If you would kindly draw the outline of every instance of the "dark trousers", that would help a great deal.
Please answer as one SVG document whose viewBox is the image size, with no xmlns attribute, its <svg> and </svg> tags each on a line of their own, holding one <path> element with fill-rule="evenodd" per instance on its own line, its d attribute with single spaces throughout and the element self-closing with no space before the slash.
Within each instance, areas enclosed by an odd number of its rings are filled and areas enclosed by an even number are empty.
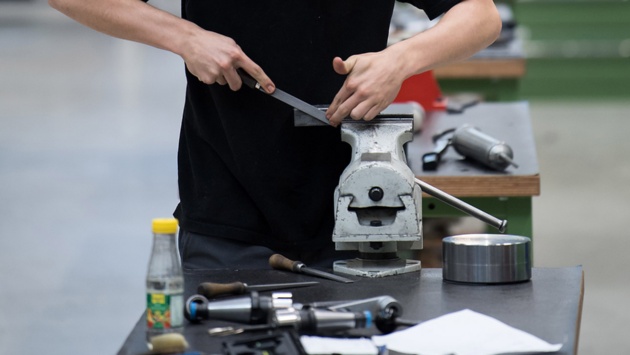
<svg viewBox="0 0 630 355">
<path fill-rule="evenodd" d="M 266 269 L 270 268 L 268 261 L 271 255 L 279 253 L 292 260 L 301 261 L 308 266 L 326 269 L 331 269 L 334 261 L 354 258 L 358 255 L 355 251 L 335 251 L 331 236 L 331 243 L 323 248 L 300 252 L 288 250 L 275 251 L 266 247 L 227 239 L 208 236 L 180 230 L 179 237 L 179 248 L 183 269 Z"/>
</svg>

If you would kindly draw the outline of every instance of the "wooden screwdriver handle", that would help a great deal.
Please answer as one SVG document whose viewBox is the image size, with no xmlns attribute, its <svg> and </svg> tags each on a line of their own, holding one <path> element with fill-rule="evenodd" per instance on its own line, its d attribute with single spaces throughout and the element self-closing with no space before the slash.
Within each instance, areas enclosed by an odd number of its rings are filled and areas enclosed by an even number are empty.
<svg viewBox="0 0 630 355">
<path fill-rule="evenodd" d="M 208 282 L 203 283 L 199 284 L 197 292 L 207 298 L 213 298 L 219 295 L 232 294 L 242 294 L 246 292 L 246 284 L 239 282 L 234 282 L 225 284 Z"/>
<path fill-rule="evenodd" d="M 269 263 L 272 268 L 280 270 L 286 270 L 296 272 L 300 272 L 300 268 L 305 265 L 301 261 L 294 261 L 287 258 L 280 254 L 274 254 L 269 258 Z"/>
</svg>

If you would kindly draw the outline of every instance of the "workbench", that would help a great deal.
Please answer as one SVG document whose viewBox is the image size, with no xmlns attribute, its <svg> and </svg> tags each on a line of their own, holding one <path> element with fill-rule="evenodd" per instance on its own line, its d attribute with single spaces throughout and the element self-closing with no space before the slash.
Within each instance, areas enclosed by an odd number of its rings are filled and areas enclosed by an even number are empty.
<svg viewBox="0 0 630 355">
<path fill-rule="evenodd" d="M 532 237 L 532 197 L 540 194 L 540 177 L 535 144 L 527 102 L 511 102 L 509 103 L 480 103 L 466 109 L 461 113 L 449 113 L 445 111 L 428 112 L 422 123 L 420 130 L 406 146 L 408 164 L 417 178 L 497 217 L 509 220 L 506 233 Z M 514 161 L 520 166 L 516 168 L 511 166 L 502 172 L 493 170 L 473 161 L 464 159 L 451 148 L 444 154 L 436 171 L 422 171 L 422 155 L 434 149 L 433 136 L 447 129 L 458 127 L 463 124 L 469 124 L 489 135 L 505 142 L 511 147 L 514 153 Z M 423 218 L 467 216 L 462 212 L 426 194 L 423 197 Z"/>
<path fill-rule="evenodd" d="M 531 281 L 513 284 L 493 285 L 471 285 L 443 282 L 441 269 L 424 269 L 418 272 L 380 278 L 363 278 L 353 277 L 354 283 L 346 284 L 283 271 L 271 270 L 223 270 L 185 271 L 185 297 L 195 294 L 198 283 L 209 281 L 222 283 L 238 281 L 254 284 L 318 280 L 320 284 L 312 287 L 292 289 L 293 301 L 302 303 L 339 300 L 360 299 L 388 295 L 398 300 L 403 307 L 403 318 L 418 321 L 428 320 L 463 309 L 469 309 L 495 318 L 509 325 L 554 344 L 563 343 L 561 350 L 554 354 L 577 354 L 583 295 L 583 271 L 581 266 L 561 268 L 533 268 Z M 221 337 L 210 337 L 206 331 L 212 327 L 231 324 L 214 320 L 199 324 L 186 323 L 183 333 L 190 345 L 189 350 L 212 354 L 221 353 L 222 342 L 236 340 L 248 335 L 244 334 Z M 117 354 L 122 355 L 136 355 L 146 352 L 146 320 L 143 314 Z"/>
<path fill-rule="evenodd" d="M 514 38 L 509 41 L 495 44 L 477 53 L 467 60 L 453 63 L 434 69 L 434 74 L 444 94 L 449 95 L 465 92 L 481 94 L 486 101 L 513 101 L 519 99 L 519 83 L 526 73 L 526 61 L 523 49 L 523 44 L 521 38 Z"/>
</svg>

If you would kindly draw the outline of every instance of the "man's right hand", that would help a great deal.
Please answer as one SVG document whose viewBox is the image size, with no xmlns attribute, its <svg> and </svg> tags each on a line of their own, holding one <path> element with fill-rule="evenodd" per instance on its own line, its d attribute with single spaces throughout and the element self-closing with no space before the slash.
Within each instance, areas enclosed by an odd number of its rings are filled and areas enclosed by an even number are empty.
<svg viewBox="0 0 630 355">
<path fill-rule="evenodd" d="M 201 81 L 207 84 L 212 84 L 217 83 L 221 85 L 229 85 L 230 89 L 235 91 L 241 88 L 242 82 L 240 77 L 237 72 L 237 69 L 241 68 L 251 75 L 264 89 L 268 93 L 272 93 L 275 89 L 275 85 L 262 69 L 262 68 L 249 58 L 236 43 L 233 39 L 216 33 L 207 31 L 200 29 L 196 34 L 189 39 L 182 56 L 186 63 L 188 70 Z"/>
<path fill-rule="evenodd" d="M 275 85 L 259 66 L 246 56 L 234 40 L 219 34 L 207 31 L 193 23 L 143 2 L 135 0 L 48 0 L 52 7 L 83 24 L 105 34 L 149 45 L 170 51 L 181 56 L 184 60 L 190 72 L 206 84 L 228 84 L 232 90 L 239 90 L 242 84 L 236 69 L 241 68 L 247 72 L 270 94 L 275 90 Z"/>
</svg>

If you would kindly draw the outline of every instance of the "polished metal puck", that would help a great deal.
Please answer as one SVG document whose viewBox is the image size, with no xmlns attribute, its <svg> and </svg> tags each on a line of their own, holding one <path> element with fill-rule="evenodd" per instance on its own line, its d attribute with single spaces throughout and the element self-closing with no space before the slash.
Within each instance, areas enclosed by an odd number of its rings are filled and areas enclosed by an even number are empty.
<svg viewBox="0 0 630 355">
<path fill-rule="evenodd" d="M 467 234 L 447 237 L 443 239 L 442 245 L 443 249 L 443 279 L 449 281 L 487 284 L 520 282 L 529 280 L 531 276 L 531 238 L 513 235 L 487 234 Z"/>
</svg>

